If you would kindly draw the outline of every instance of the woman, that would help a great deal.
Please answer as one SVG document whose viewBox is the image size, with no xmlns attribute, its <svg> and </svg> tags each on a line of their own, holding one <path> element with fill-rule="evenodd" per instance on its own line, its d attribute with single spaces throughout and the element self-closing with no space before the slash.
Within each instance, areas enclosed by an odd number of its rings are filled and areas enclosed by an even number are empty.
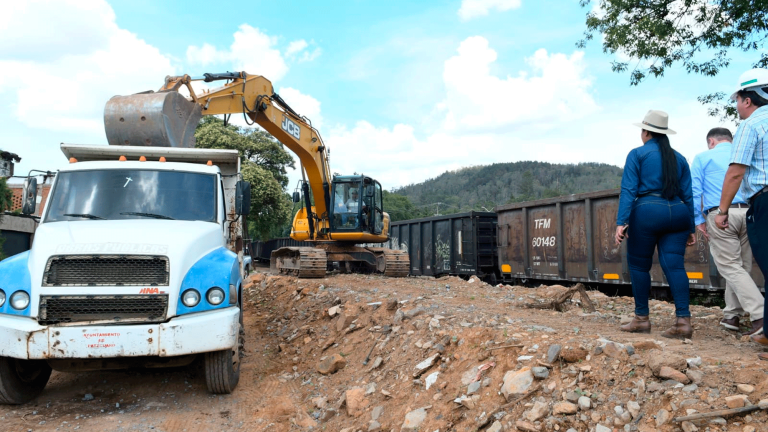
<svg viewBox="0 0 768 432">
<path fill-rule="evenodd" d="M 633 149 L 628 155 L 624 169 L 615 237 L 616 244 L 627 238 L 628 261 L 635 303 L 635 316 L 631 323 L 621 326 L 622 331 L 640 333 L 651 333 L 648 304 L 651 283 L 650 272 L 654 250 L 658 247 L 659 261 L 668 281 L 674 299 L 676 311 L 676 323 L 662 334 L 663 337 L 683 339 L 692 337 L 692 331 L 689 304 L 689 282 L 684 266 L 685 247 L 696 244 L 690 170 L 684 157 L 671 148 L 668 135 L 676 133 L 668 127 L 668 114 L 662 111 L 650 110 L 641 123 L 635 123 L 640 129 L 643 146 Z"/>
</svg>

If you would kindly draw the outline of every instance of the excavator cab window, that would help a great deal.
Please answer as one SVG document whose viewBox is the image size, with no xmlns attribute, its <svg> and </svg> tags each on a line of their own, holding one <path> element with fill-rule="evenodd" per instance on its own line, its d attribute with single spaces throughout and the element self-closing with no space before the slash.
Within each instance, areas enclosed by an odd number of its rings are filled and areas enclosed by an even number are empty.
<svg viewBox="0 0 768 432">
<path fill-rule="evenodd" d="M 374 234 L 380 234 L 383 229 L 383 198 L 382 189 L 380 183 L 375 182 L 374 197 L 374 210 L 373 214 L 374 220 L 372 225 Z"/>
<path fill-rule="evenodd" d="M 333 205 L 332 209 L 333 219 L 333 225 L 335 229 L 358 231 L 362 223 L 361 212 L 362 202 L 359 191 L 360 189 L 360 180 L 352 180 L 350 181 L 334 181 L 333 186 Z"/>
</svg>

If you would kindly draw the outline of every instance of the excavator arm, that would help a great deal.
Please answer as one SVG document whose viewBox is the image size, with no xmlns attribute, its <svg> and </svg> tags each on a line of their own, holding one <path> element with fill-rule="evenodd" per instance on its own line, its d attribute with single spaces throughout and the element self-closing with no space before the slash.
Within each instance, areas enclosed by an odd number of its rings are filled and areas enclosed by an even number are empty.
<svg viewBox="0 0 768 432">
<path fill-rule="evenodd" d="M 220 115 L 243 114 L 248 121 L 258 124 L 298 156 L 314 198 L 315 213 L 319 219 L 325 219 L 330 205 L 330 187 L 331 177 L 326 148 L 318 132 L 307 119 L 297 113 L 275 93 L 271 82 L 262 76 L 249 75 L 244 72 L 228 72 L 220 74 L 205 74 L 200 77 L 181 76 L 167 77 L 163 86 L 156 92 L 147 92 L 126 96 L 116 96 L 110 99 L 105 108 L 105 131 L 110 145 L 129 145 L 194 147 L 194 131 L 202 115 Z M 225 84 L 215 89 L 196 91 L 192 83 L 196 81 L 211 82 L 226 79 Z M 309 217 L 310 230 L 315 232 L 313 217 Z M 306 208 L 310 209 L 308 193 L 305 189 Z M 190 94 L 186 97 L 179 92 L 184 87 Z"/>
</svg>

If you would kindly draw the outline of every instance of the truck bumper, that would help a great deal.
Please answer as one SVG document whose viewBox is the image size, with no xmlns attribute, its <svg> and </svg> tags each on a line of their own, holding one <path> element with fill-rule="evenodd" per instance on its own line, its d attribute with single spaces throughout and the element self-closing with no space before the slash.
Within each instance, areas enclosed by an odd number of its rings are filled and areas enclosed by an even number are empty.
<svg viewBox="0 0 768 432">
<path fill-rule="evenodd" d="M 230 349 L 238 343 L 239 323 L 239 307 L 198 313 L 173 318 L 166 323 L 138 325 L 41 326 L 31 319 L 4 315 L 0 317 L 0 356 L 22 359 L 56 359 L 111 358 L 150 356 L 168 357 Z"/>
</svg>

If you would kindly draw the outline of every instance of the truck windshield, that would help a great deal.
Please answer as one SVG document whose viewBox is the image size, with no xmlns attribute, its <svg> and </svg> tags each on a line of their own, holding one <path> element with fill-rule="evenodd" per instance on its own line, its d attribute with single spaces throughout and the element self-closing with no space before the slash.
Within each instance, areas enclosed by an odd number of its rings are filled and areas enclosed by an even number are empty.
<svg viewBox="0 0 768 432">
<path fill-rule="evenodd" d="M 93 170 L 91 171 L 62 172 L 57 175 L 57 180 L 47 213 L 46 222 L 89 220 L 161 219 L 216 222 L 216 175 L 173 171 L 135 170 Z"/>
</svg>

